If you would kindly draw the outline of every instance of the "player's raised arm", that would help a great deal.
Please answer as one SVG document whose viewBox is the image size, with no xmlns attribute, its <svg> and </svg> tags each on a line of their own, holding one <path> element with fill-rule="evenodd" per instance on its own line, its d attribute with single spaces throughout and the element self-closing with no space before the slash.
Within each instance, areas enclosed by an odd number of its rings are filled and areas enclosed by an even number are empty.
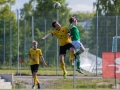
<svg viewBox="0 0 120 90">
<path fill-rule="evenodd" d="M 50 33 L 41 38 L 41 40 L 43 40 L 53 35 Z"/>
</svg>

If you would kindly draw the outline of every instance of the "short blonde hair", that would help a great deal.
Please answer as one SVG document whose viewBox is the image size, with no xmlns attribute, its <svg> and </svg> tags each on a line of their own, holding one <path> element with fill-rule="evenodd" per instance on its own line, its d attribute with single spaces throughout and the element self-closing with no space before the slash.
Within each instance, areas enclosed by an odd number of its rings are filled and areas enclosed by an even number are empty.
<svg viewBox="0 0 120 90">
<path fill-rule="evenodd" d="M 33 39 L 32 44 L 34 43 L 38 44 L 38 42 L 34 40 Z"/>
</svg>

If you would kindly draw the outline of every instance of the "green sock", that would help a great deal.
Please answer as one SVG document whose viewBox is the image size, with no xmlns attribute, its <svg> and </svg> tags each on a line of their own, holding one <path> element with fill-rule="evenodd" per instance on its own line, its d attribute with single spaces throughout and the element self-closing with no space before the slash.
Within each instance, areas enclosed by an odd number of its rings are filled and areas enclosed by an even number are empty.
<svg viewBox="0 0 120 90">
<path fill-rule="evenodd" d="M 82 53 L 84 51 L 80 50 L 76 52 L 75 55 L 78 55 Z"/>
<path fill-rule="evenodd" d="M 77 60 L 77 69 L 80 69 L 80 57 L 78 57 Z"/>
</svg>

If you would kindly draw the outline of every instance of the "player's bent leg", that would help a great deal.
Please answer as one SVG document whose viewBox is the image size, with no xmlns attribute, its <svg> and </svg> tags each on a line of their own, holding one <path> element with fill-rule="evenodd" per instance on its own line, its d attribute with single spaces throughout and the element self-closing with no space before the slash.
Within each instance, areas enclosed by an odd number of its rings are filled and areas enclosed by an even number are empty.
<svg viewBox="0 0 120 90">
<path fill-rule="evenodd" d="M 81 42 L 80 41 L 81 48 L 80 48 L 84 53 L 85 49 L 85 48 Z"/>
<path fill-rule="evenodd" d="M 71 47 L 70 50 L 70 60 L 73 60 L 74 56 L 75 58 L 76 60 L 76 54 L 75 56 L 76 50 L 74 47 Z"/>
<path fill-rule="evenodd" d="M 82 44 L 80 48 L 75 54 L 75 55 L 79 55 L 85 51 L 85 49 Z"/>
<path fill-rule="evenodd" d="M 74 52 L 70 51 L 70 60 L 73 60 L 74 56 Z"/>
<path fill-rule="evenodd" d="M 70 52 L 70 56 L 69 61 L 72 66 L 74 65 L 73 61 L 74 53 L 72 52 Z"/>
<path fill-rule="evenodd" d="M 82 53 L 83 52 L 80 48 L 75 54 L 76 55 L 78 55 Z"/>
</svg>

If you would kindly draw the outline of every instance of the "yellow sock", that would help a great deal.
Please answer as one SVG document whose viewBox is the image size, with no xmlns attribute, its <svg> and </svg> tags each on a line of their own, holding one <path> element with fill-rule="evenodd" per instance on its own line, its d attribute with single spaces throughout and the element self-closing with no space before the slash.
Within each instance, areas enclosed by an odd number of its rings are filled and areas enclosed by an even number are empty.
<svg viewBox="0 0 120 90">
<path fill-rule="evenodd" d="M 40 82 L 37 76 L 36 77 L 36 82 L 39 83 L 40 83 Z"/>
<path fill-rule="evenodd" d="M 65 64 L 62 60 L 61 63 L 60 61 L 61 67 L 64 73 L 66 73 Z"/>
<path fill-rule="evenodd" d="M 74 53 L 72 52 L 70 52 L 70 61 L 73 60 L 74 56 Z"/>
<path fill-rule="evenodd" d="M 34 87 L 37 83 L 37 76 L 34 76 Z"/>
</svg>

